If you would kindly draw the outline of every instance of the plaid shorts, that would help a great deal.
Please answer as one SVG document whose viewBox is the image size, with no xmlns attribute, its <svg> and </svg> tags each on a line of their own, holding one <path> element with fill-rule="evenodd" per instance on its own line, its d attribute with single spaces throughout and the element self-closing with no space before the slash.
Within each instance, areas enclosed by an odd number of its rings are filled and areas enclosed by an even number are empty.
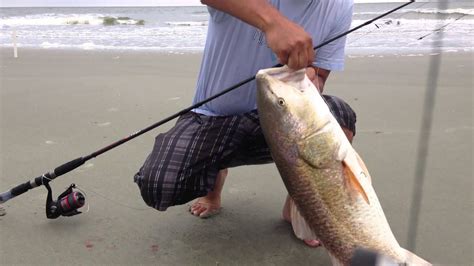
<svg viewBox="0 0 474 266">
<path fill-rule="evenodd" d="M 138 172 L 134 177 L 134 181 L 138 184 L 142 197 L 148 205 L 161 211 L 166 210 L 169 206 L 184 204 L 198 197 L 205 196 L 208 192 L 213 190 L 218 171 L 227 168 L 244 165 L 272 163 L 270 151 L 265 141 L 259 122 L 258 114 L 255 110 L 244 114 L 229 116 L 207 116 L 191 112 L 186 113 L 179 118 L 175 126 L 167 132 L 160 134 L 156 137 L 153 149 Z M 323 95 L 331 111 L 342 127 L 346 127 L 355 134 L 356 115 L 350 106 L 342 100 L 333 96 Z"/>
</svg>

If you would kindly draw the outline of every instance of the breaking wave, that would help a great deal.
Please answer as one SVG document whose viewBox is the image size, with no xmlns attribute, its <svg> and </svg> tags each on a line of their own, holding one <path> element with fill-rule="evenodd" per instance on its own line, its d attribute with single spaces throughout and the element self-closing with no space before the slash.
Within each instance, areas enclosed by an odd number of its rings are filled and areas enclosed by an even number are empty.
<svg viewBox="0 0 474 266">
<path fill-rule="evenodd" d="M 140 19 L 135 19 L 128 17 L 109 16 L 105 16 L 101 14 L 61 15 L 51 13 L 49 14 L 28 15 L 22 17 L 18 16 L 14 17 L 2 18 L 0 21 L 0 26 L 49 26 L 72 25 L 144 25 L 146 20 Z"/>
<path fill-rule="evenodd" d="M 206 21 L 178 21 L 176 22 L 165 22 L 166 25 L 173 26 L 191 26 L 189 27 L 196 26 L 207 26 L 208 24 L 208 22 Z"/>
<path fill-rule="evenodd" d="M 439 15 L 444 19 L 464 16 L 468 19 L 474 19 L 474 9 L 455 8 L 453 9 L 440 10 L 436 9 L 407 9 L 394 13 L 388 17 L 401 17 L 409 19 L 436 19 Z M 380 14 L 380 12 L 375 12 L 369 11 L 371 12 L 358 12 L 354 14 L 354 18 L 359 18 L 363 19 L 364 18 L 369 17 Z"/>
</svg>

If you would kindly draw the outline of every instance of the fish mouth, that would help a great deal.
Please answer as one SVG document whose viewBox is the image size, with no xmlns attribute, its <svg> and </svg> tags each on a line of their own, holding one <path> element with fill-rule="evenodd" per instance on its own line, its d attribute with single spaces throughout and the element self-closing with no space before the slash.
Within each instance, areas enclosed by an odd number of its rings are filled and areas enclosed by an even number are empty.
<svg viewBox="0 0 474 266">
<path fill-rule="evenodd" d="M 286 66 L 282 66 L 284 67 L 273 68 L 262 70 L 257 73 L 257 78 L 264 78 L 277 81 L 279 82 L 288 84 L 296 89 L 300 91 L 304 91 L 303 87 L 299 86 L 306 76 L 306 71 L 304 68 L 296 71 L 291 69 Z"/>
<path fill-rule="evenodd" d="M 293 72 L 289 74 L 285 72 L 280 68 L 274 68 L 263 71 L 259 71 L 256 76 L 257 81 L 258 85 L 258 89 L 261 93 L 268 94 L 273 98 L 277 98 L 289 96 L 292 92 L 301 94 L 304 93 L 304 88 L 301 86 L 288 86 L 287 82 L 291 84 L 291 83 L 296 82 L 293 77 L 300 75 L 299 71 Z"/>
<path fill-rule="evenodd" d="M 259 94 L 267 98 L 271 98 L 278 97 L 272 88 L 272 84 L 277 82 L 275 81 L 278 81 L 273 77 L 264 72 L 259 71 L 256 76 L 258 87 L 257 85 L 257 90 Z"/>
</svg>

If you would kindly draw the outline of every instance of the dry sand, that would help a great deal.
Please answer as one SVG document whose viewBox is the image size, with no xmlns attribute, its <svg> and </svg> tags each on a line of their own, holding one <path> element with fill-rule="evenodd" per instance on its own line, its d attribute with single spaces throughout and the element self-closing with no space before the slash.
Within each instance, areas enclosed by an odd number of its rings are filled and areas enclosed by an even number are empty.
<svg viewBox="0 0 474 266">
<path fill-rule="evenodd" d="M 224 189 L 222 214 L 211 219 L 201 220 L 189 215 L 186 206 L 174 207 L 163 213 L 147 208 L 141 198 L 132 177 L 151 149 L 155 135 L 171 126 L 171 122 L 97 158 L 51 183 L 56 196 L 71 183 L 75 183 L 86 192 L 90 211 L 79 216 L 48 221 L 43 213 L 47 190 L 43 187 L 34 189 L 4 204 L 8 215 L 0 216 L 0 264 L 89 265 L 96 264 L 221 265 L 329 265 L 325 250 L 308 248 L 293 236 L 289 225 L 280 219 L 285 190 L 274 165 L 232 168 Z M 74 158 L 86 155 L 189 106 L 200 62 L 200 54 L 177 55 L 153 53 L 35 50 L 20 49 L 19 58 L 14 59 L 11 50 L 1 49 L 0 127 L 1 139 L 1 162 L 0 191 L 5 191 Z M 393 231 L 402 246 L 406 246 L 410 205 L 415 168 L 417 164 L 416 152 L 430 56 L 410 57 L 385 56 L 381 57 L 348 58 L 345 72 L 332 74 L 325 91 L 345 98 L 358 113 L 358 130 L 354 145 L 365 161 L 374 179 L 374 185 Z M 473 184 L 473 96 L 473 54 L 443 54 L 430 145 L 417 241 L 417 254 L 437 264 L 473 265 Z"/>
</svg>

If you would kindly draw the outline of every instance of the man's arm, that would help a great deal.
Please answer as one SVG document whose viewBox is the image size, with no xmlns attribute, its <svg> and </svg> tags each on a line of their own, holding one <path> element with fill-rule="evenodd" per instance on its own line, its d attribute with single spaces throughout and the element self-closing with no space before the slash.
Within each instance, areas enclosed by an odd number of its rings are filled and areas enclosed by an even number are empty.
<svg viewBox="0 0 474 266">
<path fill-rule="evenodd" d="M 268 45 L 278 57 L 281 64 L 286 64 L 293 69 L 299 69 L 311 65 L 314 59 L 314 51 L 311 36 L 300 26 L 289 20 L 270 4 L 265 0 L 201 0 L 201 3 L 215 8 L 231 15 L 259 29 L 264 32 Z"/>
</svg>

